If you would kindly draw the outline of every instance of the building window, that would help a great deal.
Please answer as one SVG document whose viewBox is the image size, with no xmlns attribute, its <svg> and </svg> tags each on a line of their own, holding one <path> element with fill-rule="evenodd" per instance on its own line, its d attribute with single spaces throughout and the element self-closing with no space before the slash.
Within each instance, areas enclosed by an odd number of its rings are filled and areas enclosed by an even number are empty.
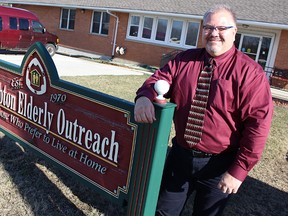
<svg viewBox="0 0 288 216">
<path fill-rule="evenodd" d="M 151 39 L 152 30 L 153 24 L 153 18 L 148 17 L 144 17 L 144 23 L 142 35 L 142 38 Z"/>
<path fill-rule="evenodd" d="M 76 15 L 76 10 L 74 9 L 62 9 L 61 17 L 61 21 L 60 26 L 61 29 L 74 30 L 75 21 Z"/>
<path fill-rule="evenodd" d="M 165 41 L 166 34 L 167 30 L 168 20 L 164 19 L 158 19 L 156 34 L 156 35 L 155 39 L 161 41 Z"/>
<path fill-rule="evenodd" d="M 181 35 L 183 27 L 183 21 L 179 21 L 173 20 L 172 22 L 172 26 L 170 38 L 170 42 L 173 43 L 180 44 L 181 39 Z"/>
<path fill-rule="evenodd" d="M 191 46 L 195 46 L 197 45 L 197 41 L 198 35 L 200 24 L 198 23 L 192 22 L 188 22 L 187 25 L 188 25 L 187 30 L 185 42 L 185 45 Z"/>
<path fill-rule="evenodd" d="M 140 22 L 140 16 L 131 16 L 130 23 L 129 37 L 130 36 L 134 37 L 138 37 L 139 28 Z"/>
<path fill-rule="evenodd" d="M 129 22 L 127 34 L 127 38 L 142 41 L 148 41 L 152 43 L 162 44 L 166 44 L 170 46 L 179 47 L 183 47 L 187 48 L 196 47 L 198 39 L 200 25 L 200 21 L 195 21 L 169 18 L 154 16 L 156 17 L 150 16 L 149 17 L 142 15 L 130 15 Z"/>
<path fill-rule="evenodd" d="M 92 22 L 91 33 L 94 33 L 104 35 L 108 35 L 109 28 L 110 16 L 107 12 L 102 12 L 94 11 L 93 16 Z"/>
</svg>

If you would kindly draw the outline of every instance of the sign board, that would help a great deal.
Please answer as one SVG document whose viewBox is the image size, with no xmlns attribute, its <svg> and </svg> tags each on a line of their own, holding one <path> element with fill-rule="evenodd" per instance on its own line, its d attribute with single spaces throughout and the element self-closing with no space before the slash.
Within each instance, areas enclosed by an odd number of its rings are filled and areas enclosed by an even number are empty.
<svg viewBox="0 0 288 216">
<path fill-rule="evenodd" d="M 151 211 L 151 204 L 155 208 L 165 157 L 170 129 L 167 124 L 171 126 L 174 104 L 156 108 L 159 117 L 168 112 L 162 127 L 160 121 L 150 125 L 138 124 L 133 121 L 133 103 L 117 98 L 59 79 L 56 68 L 49 54 L 41 43 L 35 43 L 26 54 L 20 67 L 0 60 L 0 127 L 3 132 L 19 142 L 29 147 L 52 161 L 59 166 L 113 200 L 119 203 L 128 203 L 127 215 L 148 215 L 147 211 Z M 153 187 L 153 195 L 149 199 L 149 182 L 153 176 L 153 167 L 157 169 L 153 180 L 156 185 L 156 195 Z M 160 156 L 154 153 L 157 148 L 161 147 Z M 157 146 L 157 140 L 161 140 L 162 144 Z M 153 162 L 156 156 L 159 163 Z M 154 203 L 149 204 L 149 200 Z"/>
</svg>

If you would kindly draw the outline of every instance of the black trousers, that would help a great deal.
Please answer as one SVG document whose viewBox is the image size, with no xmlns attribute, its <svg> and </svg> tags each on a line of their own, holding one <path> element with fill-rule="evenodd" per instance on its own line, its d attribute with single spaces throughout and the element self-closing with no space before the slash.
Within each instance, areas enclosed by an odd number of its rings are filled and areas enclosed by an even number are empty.
<svg viewBox="0 0 288 216">
<path fill-rule="evenodd" d="M 175 216 L 180 215 L 190 195 L 195 191 L 195 196 L 193 208 L 193 216 L 212 216 L 221 215 L 227 202 L 229 195 L 222 192 L 217 186 L 222 176 L 227 170 L 235 158 L 236 152 L 223 153 L 209 157 L 200 158 L 192 156 L 191 151 L 184 149 L 176 144 L 174 144 L 167 158 L 165 165 L 158 202 L 157 206 L 156 215 Z"/>
</svg>

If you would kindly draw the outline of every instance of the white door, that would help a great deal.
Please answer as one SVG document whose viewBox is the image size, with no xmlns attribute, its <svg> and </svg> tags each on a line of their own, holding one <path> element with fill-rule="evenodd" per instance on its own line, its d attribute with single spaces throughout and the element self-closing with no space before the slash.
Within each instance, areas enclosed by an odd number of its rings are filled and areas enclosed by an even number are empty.
<svg viewBox="0 0 288 216">
<path fill-rule="evenodd" d="M 267 36 L 255 35 L 237 33 L 235 43 L 236 47 L 241 51 L 257 62 L 262 66 L 264 70 L 268 70 L 269 61 L 271 46 L 272 48 L 272 37 Z"/>
</svg>

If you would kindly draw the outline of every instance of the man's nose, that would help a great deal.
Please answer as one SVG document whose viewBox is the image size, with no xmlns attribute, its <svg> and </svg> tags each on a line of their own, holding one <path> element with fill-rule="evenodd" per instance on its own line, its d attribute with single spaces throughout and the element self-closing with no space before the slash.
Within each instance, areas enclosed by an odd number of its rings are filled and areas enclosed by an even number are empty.
<svg viewBox="0 0 288 216">
<path fill-rule="evenodd" d="M 215 29 L 211 30 L 210 34 L 213 35 L 219 35 L 219 30 L 217 28 L 213 28 Z"/>
</svg>

